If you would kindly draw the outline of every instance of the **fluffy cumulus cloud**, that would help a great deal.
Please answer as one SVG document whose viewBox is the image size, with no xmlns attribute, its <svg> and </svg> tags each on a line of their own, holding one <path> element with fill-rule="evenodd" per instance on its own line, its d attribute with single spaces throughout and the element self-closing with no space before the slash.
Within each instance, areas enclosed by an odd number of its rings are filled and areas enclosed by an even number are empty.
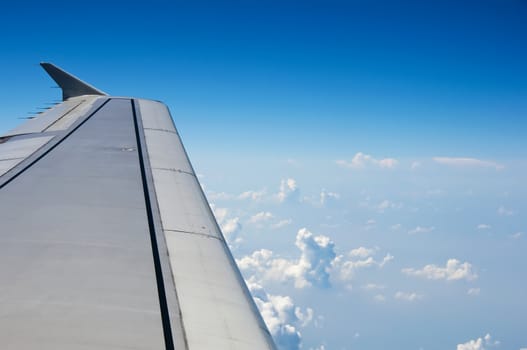
<svg viewBox="0 0 527 350">
<path fill-rule="evenodd" d="M 325 288 L 331 286 L 331 280 L 340 281 L 348 284 L 357 270 L 370 267 L 377 267 L 381 268 L 394 258 L 389 253 L 380 259 L 374 259 L 377 249 L 361 247 L 352 250 L 346 255 L 337 255 L 334 242 L 326 235 L 316 235 L 302 227 L 298 232 L 296 236 L 295 244 L 300 252 L 300 257 L 296 259 L 287 259 L 275 256 L 272 251 L 265 249 L 258 250 L 237 260 L 239 268 L 247 274 L 252 274 L 262 280 L 271 280 L 285 282 L 291 280 L 296 288 L 303 288 L 314 286 Z"/>
<path fill-rule="evenodd" d="M 422 269 L 408 268 L 401 269 L 403 273 L 412 276 L 420 277 L 433 280 L 445 280 L 449 281 L 462 280 L 472 281 L 478 278 L 478 275 L 474 272 L 471 264 L 467 262 L 462 263 L 456 259 L 449 259 L 447 262 L 445 267 L 437 266 L 433 264 L 426 265 Z"/>
<path fill-rule="evenodd" d="M 375 249 L 371 248 L 366 248 L 361 246 L 361 247 L 353 249 L 349 252 L 349 255 L 352 257 L 366 258 L 374 254 L 375 253 Z"/>
<path fill-rule="evenodd" d="M 265 280 L 271 280 L 282 281 L 293 280 L 295 288 L 302 288 L 314 285 L 325 287 L 329 286 L 329 275 L 331 267 L 331 263 L 336 255 L 334 251 L 334 243 L 327 237 L 322 235 L 315 236 L 305 228 L 298 231 L 295 243 L 301 254 L 299 259 L 288 259 L 275 257 L 273 251 L 262 249 L 254 252 L 250 255 L 237 259 L 238 265 L 242 271 L 248 271 L 256 274 Z"/>
<path fill-rule="evenodd" d="M 242 227 L 240 221 L 240 217 L 229 217 L 229 210 L 225 208 L 221 208 L 217 207 L 213 204 L 211 204 L 211 207 L 218 223 L 227 241 L 231 244 L 239 244 L 242 240 L 238 235 Z"/>
<path fill-rule="evenodd" d="M 493 341 L 491 335 L 487 333 L 484 337 L 480 337 L 474 340 L 470 340 L 464 343 L 460 344 L 457 345 L 457 350 L 484 350 L 493 347 L 497 346 L 501 343 L 498 341 Z"/>
<path fill-rule="evenodd" d="M 286 179 L 282 179 L 280 185 L 279 191 L 276 195 L 279 202 L 296 201 L 299 199 L 299 189 L 297 185 L 296 180 L 291 178 Z"/>
<path fill-rule="evenodd" d="M 309 283 L 319 286 L 329 286 L 329 274 L 331 269 L 331 265 L 336 256 L 335 251 L 335 244 L 329 237 L 322 235 L 315 236 L 311 232 L 304 228 L 298 231 L 296 238 L 295 245 L 301 250 L 301 256 L 299 260 L 299 264 L 300 270 L 304 269 L 304 273 L 299 275 L 298 279 L 300 275 L 304 275 L 304 279 Z"/>
<path fill-rule="evenodd" d="M 394 168 L 398 164 L 397 160 L 393 158 L 389 158 L 377 159 L 369 155 L 365 154 L 361 152 L 357 152 L 351 160 L 352 161 L 342 160 L 337 160 L 336 164 L 343 167 L 355 169 L 365 168 L 368 166 L 376 166 L 382 168 Z"/>
<path fill-rule="evenodd" d="M 248 279 L 247 284 L 255 302 L 278 348 L 282 350 L 292 350 L 301 349 L 302 340 L 302 336 L 299 329 L 310 323 L 313 319 L 314 311 L 310 308 L 303 309 L 295 304 L 291 297 L 285 296 L 268 294 L 261 285 L 253 279 Z"/>
<path fill-rule="evenodd" d="M 495 162 L 477 159 L 475 158 L 451 157 L 434 157 L 433 160 L 437 163 L 443 165 L 461 167 L 472 167 L 489 168 L 493 168 L 497 170 L 500 170 L 504 168 L 504 166 Z"/>
<path fill-rule="evenodd" d="M 376 267 L 381 268 L 394 258 L 391 254 L 387 254 L 381 259 L 376 259 L 374 256 L 378 249 L 360 247 L 350 251 L 347 255 L 340 255 L 332 262 L 338 277 L 341 281 L 347 282 L 351 281 L 358 270 L 367 268 Z"/>
</svg>

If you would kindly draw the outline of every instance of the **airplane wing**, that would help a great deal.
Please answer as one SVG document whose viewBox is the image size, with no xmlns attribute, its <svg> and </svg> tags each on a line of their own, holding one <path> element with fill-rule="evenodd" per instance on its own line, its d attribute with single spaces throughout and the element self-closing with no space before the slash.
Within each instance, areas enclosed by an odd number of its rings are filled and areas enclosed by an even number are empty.
<svg viewBox="0 0 527 350">
<path fill-rule="evenodd" d="M 49 63 L 42 63 L 43 67 L 62 89 L 64 101 L 0 137 L 0 341 L 2 349 L 76 350 L 81 349 L 190 349 L 276 349 L 271 337 L 246 286 L 210 208 L 167 108 L 163 103 L 151 100 L 110 96 Z"/>
</svg>

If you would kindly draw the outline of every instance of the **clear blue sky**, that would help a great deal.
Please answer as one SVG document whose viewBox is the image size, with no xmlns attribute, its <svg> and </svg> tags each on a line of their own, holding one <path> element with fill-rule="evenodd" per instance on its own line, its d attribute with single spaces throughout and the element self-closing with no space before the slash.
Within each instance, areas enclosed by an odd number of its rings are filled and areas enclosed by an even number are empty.
<svg viewBox="0 0 527 350">
<path fill-rule="evenodd" d="M 525 319 L 527 287 L 526 241 L 527 111 L 527 2 L 519 0 L 437 1 L 246 1 L 173 1 L 7 2 L 0 11 L 0 96 L 0 132 L 19 124 L 19 117 L 61 97 L 38 63 L 49 60 L 108 93 L 159 99 L 168 104 L 211 202 L 221 211 L 224 229 L 231 231 L 234 253 L 240 259 L 262 248 L 273 250 L 274 257 L 294 266 L 306 256 L 332 261 L 326 268 L 332 286 L 298 285 L 300 276 L 273 278 L 264 270 L 243 272 L 263 286 L 269 295 L 290 296 L 301 312 L 312 308 L 315 315 L 279 320 L 303 334 L 297 340 L 277 331 L 285 349 L 297 349 L 300 338 L 304 349 L 380 349 L 453 349 L 473 339 L 476 345 L 457 350 L 493 348 L 518 350 L 527 346 Z M 294 244 L 304 226 L 315 236 L 328 236 L 335 244 L 336 261 L 318 242 L 309 254 Z M 448 259 L 458 259 L 459 279 L 444 271 Z M 240 199 L 241 192 L 253 190 L 253 199 Z M 304 275 L 313 277 L 322 270 L 307 270 Z M 395 257 L 382 265 L 386 253 Z M 346 265 L 354 272 L 345 277 Z"/>
</svg>

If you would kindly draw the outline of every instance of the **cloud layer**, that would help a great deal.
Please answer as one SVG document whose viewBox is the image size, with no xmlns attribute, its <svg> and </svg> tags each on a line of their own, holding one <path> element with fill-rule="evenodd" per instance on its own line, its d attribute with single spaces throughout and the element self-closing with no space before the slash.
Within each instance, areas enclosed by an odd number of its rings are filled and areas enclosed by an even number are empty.
<svg viewBox="0 0 527 350">
<path fill-rule="evenodd" d="M 365 168 L 368 166 L 374 166 L 382 168 L 394 168 L 398 163 L 397 159 L 391 158 L 387 158 L 377 159 L 369 155 L 365 154 L 361 152 L 357 152 L 351 160 L 352 161 L 342 160 L 337 160 L 336 163 L 337 165 L 348 168 L 357 169 Z"/>
<path fill-rule="evenodd" d="M 478 275 L 474 272 L 470 263 L 466 262 L 462 263 L 456 259 L 449 259 L 444 267 L 437 266 L 433 264 L 426 265 L 422 269 L 408 268 L 401 269 L 403 273 L 412 276 L 420 277 L 433 280 L 445 280 L 449 281 L 462 280 L 472 281 L 478 278 Z"/>
<path fill-rule="evenodd" d="M 475 158 L 451 157 L 434 157 L 433 160 L 437 163 L 443 165 L 459 167 L 474 167 L 489 168 L 493 168 L 497 170 L 500 170 L 504 168 L 504 166 L 495 162 L 477 159 Z"/>
</svg>

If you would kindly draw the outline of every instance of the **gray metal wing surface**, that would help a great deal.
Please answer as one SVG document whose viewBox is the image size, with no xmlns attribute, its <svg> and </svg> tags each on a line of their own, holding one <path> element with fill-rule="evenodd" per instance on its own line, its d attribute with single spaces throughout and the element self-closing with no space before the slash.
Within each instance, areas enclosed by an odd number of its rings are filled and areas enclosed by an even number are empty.
<svg viewBox="0 0 527 350">
<path fill-rule="evenodd" d="M 0 343 L 2 349 L 74 349 L 276 349 L 272 339 L 251 297 L 213 215 L 167 108 L 163 103 L 150 100 L 109 96 L 48 62 L 42 65 L 63 90 L 64 102 L 0 137 Z"/>
</svg>

